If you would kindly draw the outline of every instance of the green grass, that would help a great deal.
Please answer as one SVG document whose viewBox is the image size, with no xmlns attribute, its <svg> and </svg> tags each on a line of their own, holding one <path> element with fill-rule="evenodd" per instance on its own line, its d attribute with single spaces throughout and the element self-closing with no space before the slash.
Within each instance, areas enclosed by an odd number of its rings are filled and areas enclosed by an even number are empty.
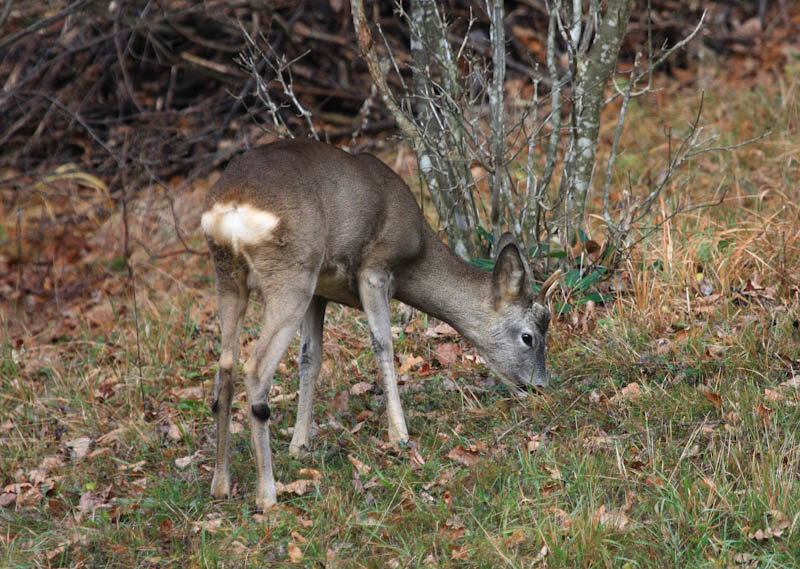
<svg viewBox="0 0 800 569">
<path fill-rule="evenodd" d="M 730 158 L 734 199 L 717 209 L 679 217 L 639 248 L 620 274 L 627 287 L 606 307 L 583 307 L 553 322 L 548 362 L 556 383 L 547 393 L 513 401 L 484 368 L 464 360 L 442 369 L 434 356 L 436 344 L 453 339 L 429 339 L 418 333 L 430 324 L 425 315 L 415 315 L 412 330 L 397 337 L 395 353 L 419 355 L 432 367 L 429 376 L 412 369 L 402 390 L 411 443 L 403 449 L 388 447 L 375 365 L 362 316 L 334 305 L 327 311 L 325 356 L 314 417 L 319 429 L 306 456 L 296 459 L 287 454 L 296 403 L 284 400 L 274 405 L 272 427 L 276 479 L 288 483 L 319 471 L 319 482 L 301 495 L 282 494 L 277 508 L 263 513 L 254 510 L 255 473 L 241 384 L 234 405 L 234 423 L 245 427 L 232 436 L 233 498 L 213 501 L 209 494 L 214 451 L 214 428 L 209 406 L 219 344 L 208 258 L 137 265 L 138 341 L 130 292 L 93 301 L 89 308 L 110 304 L 94 321 L 78 309 L 31 339 L 15 330 L 13 318 L 4 316 L 0 364 L 0 483 L 11 502 L 0 508 L 0 567 L 425 567 L 792 568 L 800 566 L 800 391 L 787 383 L 800 369 L 797 272 L 800 261 L 800 235 L 797 228 L 798 179 L 796 102 L 773 104 L 777 93 L 754 90 L 716 128 L 749 120 L 757 132 L 781 108 L 784 118 L 771 138 Z M 284 395 L 296 390 L 295 344 L 274 379 Z M 646 124 L 648 107 L 637 105 L 638 144 L 656 146 L 660 123 Z M 698 265 L 720 297 L 706 306 L 696 288 Z M 376 382 L 376 388 L 341 405 L 341 394 L 358 381 Z M 258 322 L 248 319 L 243 336 L 245 354 L 258 332 Z M 695 173 L 705 192 L 714 192 L 716 173 Z M 774 292 L 747 293 L 748 283 L 757 276 Z M 647 153 L 629 157 L 628 168 L 647 169 Z M 719 92 L 714 99 L 720 105 L 738 100 L 735 93 Z M 85 437 L 92 441 L 84 453 L 77 441 Z"/>
<path fill-rule="evenodd" d="M 322 482 L 302 496 L 282 496 L 277 510 L 258 515 L 252 507 L 253 461 L 247 429 L 234 435 L 232 464 L 237 494 L 229 501 L 213 501 L 208 494 L 213 453 L 213 424 L 205 399 L 181 398 L 174 390 L 211 383 L 211 375 L 190 377 L 207 341 L 215 342 L 212 330 L 202 330 L 191 344 L 176 330 L 188 331 L 184 311 L 174 311 L 164 320 L 144 320 L 152 335 L 143 339 L 146 403 L 140 402 L 135 366 L 119 369 L 120 389 L 98 401 L 97 370 L 112 369 L 119 355 L 92 347 L 105 341 L 101 336 L 79 347 L 63 373 L 40 371 L 29 378 L 5 357 L 3 383 L 13 428 L 3 432 L 5 483 L 26 480 L 42 491 L 31 503 L 3 508 L 3 566 L 200 567 L 285 566 L 291 545 L 303 555 L 298 565 L 354 567 L 416 566 L 459 567 L 534 567 L 545 546 L 548 567 L 728 567 L 745 553 L 760 567 L 796 567 L 800 561 L 796 512 L 800 511 L 800 447 L 797 440 L 800 411 L 797 391 L 788 390 L 765 421 L 756 410 L 765 393 L 789 376 L 760 352 L 770 341 L 774 352 L 793 348 L 786 340 L 744 330 L 724 361 L 707 359 L 700 343 L 638 365 L 652 341 L 645 323 L 626 323 L 627 335 L 617 338 L 621 325 L 611 314 L 589 343 L 574 342 L 556 325 L 554 343 L 571 342 L 550 359 L 560 381 L 549 394 L 520 402 L 508 400 L 502 387 L 481 388 L 485 372 L 465 364 L 410 381 L 403 397 L 414 447 L 426 464 L 412 464 L 410 449 L 393 449 L 380 442 L 386 428 L 370 394 L 353 396 L 345 414 L 329 409 L 333 393 L 322 379 L 316 421 L 332 417 L 345 428 L 322 428 L 307 456 L 299 460 L 288 456 L 288 435 L 280 433 L 293 422 L 293 403 L 277 404 L 273 444 L 278 479 L 289 483 L 303 467 L 319 470 Z M 88 435 L 98 456 L 72 457 L 63 442 Z M 171 365 L 157 362 L 155 355 L 169 341 L 188 347 Z M 779 536 L 760 541 L 747 536 L 778 523 L 777 511 L 791 524 Z M 474 463 L 468 466 L 447 457 L 456 446 L 474 450 Z M 611 399 L 629 382 L 640 382 L 642 394 L 636 399 Z M 34 469 L 48 456 L 59 459 L 36 486 Z M 396 349 L 424 354 L 429 347 L 408 336 Z M 355 416 L 368 407 L 376 411 L 354 435 Z M 368 379 L 375 379 L 375 366 L 368 356 L 357 363 Z M 707 390 L 721 394 L 719 409 L 700 393 Z M 530 451 L 527 442 L 547 429 L 540 447 Z M 165 435 L 166 424 L 180 425 L 177 441 Z M 370 472 L 358 474 L 348 455 L 365 463 Z M 177 468 L 175 459 L 198 453 L 185 469 Z M 448 392 L 442 382 L 451 377 L 461 388 Z"/>
</svg>

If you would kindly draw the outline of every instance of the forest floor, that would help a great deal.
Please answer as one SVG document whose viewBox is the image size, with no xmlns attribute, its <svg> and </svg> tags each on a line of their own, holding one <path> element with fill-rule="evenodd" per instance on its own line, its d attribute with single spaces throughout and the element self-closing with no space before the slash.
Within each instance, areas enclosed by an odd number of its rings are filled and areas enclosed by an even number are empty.
<svg viewBox="0 0 800 569">
<path fill-rule="evenodd" d="M 234 402 L 232 455 L 233 497 L 217 501 L 209 496 L 215 432 L 209 406 L 219 348 L 212 266 L 197 223 L 202 196 L 219 173 L 198 181 L 193 190 L 172 197 L 157 189 L 139 191 L 123 211 L 99 220 L 92 213 L 110 198 L 102 181 L 90 175 L 54 177 L 48 184 L 63 189 L 4 218 L 19 225 L 66 215 L 81 219 L 66 232 L 43 223 L 39 240 L 24 244 L 54 271 L 40 293 L 17 298 L 18 313 L 3 313 L 0 365 L 0 566 L 7 567 L 610 567 L 794 568 L 800 566 L 800 73 L 798 60 L 788 68 L 745 74 L 741 68 L 706 70 L 704 107 L 706 131 L 727 145 L 771 131 L 760 141 L 731 151 L 698 156 L 683 173 L 692 195 L 666 194 L 661 208 L 715 200 L 726 187 L 723 204 L 675 216 L 643 242 L 616 277 L 613 299 L 603 304 L 583 306 L 553 320 L 548 344 L 552 388 L 523 400 L 512 399 L 463 340 L 421 313 L 395 323 L 395 345 L 411 444 L 401 449 L 387 444 L 382 399 L 364 317 L 352 309 L 330 306 L 325 327 L 325 356 L 315 408 L 316 435 L 306 456 L 294 459 L 287 451 L 295 413 L 297 345 L 293 343 L 274 381 L 272 430 L 275 474 L 284 487 L 277 508 L 256 512 L 253 497 L 255 473 L 241 384 Z M 685 130 L 700 98 L 698 80 L 676 77 L 658 93 L 632 103 L 618 163 L 620 185 L 657 176 L 666 161 L 665 129 Z M 388 146 L 380 156 L 415 185 L 414 164 L 407 149 Z M 244 330 L 244 356 L 259 331 L 252 306 Z M 124 259 L 113 256 L 123 238 L 131 244 L 133 280 Z M 561 285 L 551 299 L 562 302 L 571 293 Z M 12 270 L 2 292 L 13 298 Z M 53 286 L 63 287 L 56 303 L 50 299 Z M 607 123 L 604 144 L 612 137 L 613 123 Z"/>
</svg>

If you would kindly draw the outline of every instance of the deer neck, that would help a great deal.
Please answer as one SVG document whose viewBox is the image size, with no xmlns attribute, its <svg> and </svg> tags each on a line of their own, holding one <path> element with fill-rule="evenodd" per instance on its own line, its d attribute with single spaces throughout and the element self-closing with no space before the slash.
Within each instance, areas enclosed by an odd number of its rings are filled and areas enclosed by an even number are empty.
<svg viewBox="0 0 800 569">
<path fill-rule="evenodd" d="M 425 242 L 422 254 L 403 268 L 395 271 L 395 297 L 403 302 L 450 324 L 470 341 L 476 337 L 472 328 L 483 326 L 492 297 L 491 290 L 492 277 L 490 272 L 481 270 L 460 258 L 443 243 L 439 239 L 430 228 L 425 227 Z"/>
</svg>

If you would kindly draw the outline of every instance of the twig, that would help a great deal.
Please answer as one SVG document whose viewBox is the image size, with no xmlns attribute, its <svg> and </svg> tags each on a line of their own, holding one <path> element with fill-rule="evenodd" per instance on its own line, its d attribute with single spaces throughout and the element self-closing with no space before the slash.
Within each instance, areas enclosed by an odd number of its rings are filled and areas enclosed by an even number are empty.
<svg viewBox="0 0 800 569">
<path fill-rule="evenodd" d="M 701 148 L 697 150 L 685 153 L 685 157 L 691 157 L 708 152 L 721 151 L 729 151 L 757 142 L 773 133 L 770 129 L 766 129 L 762 134 L 735 144 L 712 147 Z"/>
<path fill-rule="evenodd" d="M 47 27 L 51 24 L 60 20 L 81 9 L 89 0 L 77 0 L 60 12 L 48 18 L 42 19 L 19 31 L 1 40 L 0 41 L 0 50 L 9 45 L 11 45 L 23 37 L 30 34 L 34 33 L 39 30 Z M 9 1 L 3 10 L 10 10 L 11 2 Z"/>
<path fill-rule="evenodd" d="M 540 436 L 546 436 L 549 432 L 554 424 L 564 415 L 576 405 L 588 392 L 582 392 L 564 409 L 560 412 L 552 419 L 548 423 L 540 432 Z"/>
<path fill-rule="evenodd" d="M 13 4 L 13 0 L 6 0 L 1 13 L 0 14 L 0 28 L 4 25 L 10 13 Z"/>
<path fill-rule="evenodd" d="M 126 170 L 120 167 L 122 176 L 121 183 L 121 192 L 123 227 L 123 256 L 128 273 L 128 279 L 131 286 L 136 340 L 138 376 L 138 383 L 141 400 L 142 408 L 144 408 L 146 402 L 143 381 L 143 376 L 141 354 L 141 344 L 140 339 L 138 305 L 136 291 L 135 272 L 130 258 L 129 241 L 129 229 L 127 199 L 127 189 Z M 123 150 L 127 155 L 128 141 L 127 136 L 123 146 Z"/>
<path fill-rule="evenodd" d="M 628 84 L 625 89 L 622 103 L 609 155 L 605 177 L 602 197 L 603 201 L 603 216 L 607 227 L 612 228 L 614 227 L 610 212 L 610 191 L 612 174 L 617 155 L 618 147 L 622 132 L 627 110 L 631 97 L 632 91 L 635 85 L 635 75 L 638 64 L 639 55 L 637 54 L 635 60 L 634 66 L 631 72 Z"/>
</svg>

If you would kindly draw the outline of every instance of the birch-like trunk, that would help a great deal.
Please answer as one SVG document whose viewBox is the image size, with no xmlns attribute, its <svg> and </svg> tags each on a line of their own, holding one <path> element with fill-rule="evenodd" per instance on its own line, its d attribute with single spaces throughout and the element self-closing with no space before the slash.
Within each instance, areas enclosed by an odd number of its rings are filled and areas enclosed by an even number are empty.
<svg viewBox="0 0 800 569">
<path fill-rule="evenodd" d="M 458 255 L 466 259 L 478 256 L 480 244 L 476 230 L 478 219 L 473 197 L 474 182 L 469 167 L 468 151 L 460 118 L 454 114 L 464 112 L 452 103 L 462 100 L 462 90 L 456 61 L 448 39 L 446 26 L 434 0 L 412 0 L 411 5 L 410 40 L 413 63 L 414 105 L 420 136 L 414 143 L 419 165 L 436 209 L 447 233 L 450 244 Z"/>
<path fill-rule="evenodd" d="M 487 0 L 487 11 L 491 17 L 490 36 L 492 51 L 492 76 L 489 90 L 491 167 L 490 176 L 491 198 L 491 223 L 496 243 L 502 233 L 505 216 L 512 230 L 518 234 L 521 229 L 515 221 L 516 217 L 510 193 L 510 187 L 506 164 L 506 146 L 504 88 L 506 62 L 503 0 Z"/>
<path fill-rule="evenodd" d="M 582 224 L 593 175 L 600 127 L 600 117 L 603 106 L 607 83 L 615 67 L 620 46 L 625 34 L 630 15 L 632 0 L 608 0 L 605 11 L 598 25 L 596 34 L 585 62 L 578 62 L 579 73 L 574 94 L 574 130 L 566 162 L 564 184 L 564 211 L 565 247 L 571 243 L 575 227 Z M 572 40 L 575 36 L 573 27 Z"/>
</svg>

